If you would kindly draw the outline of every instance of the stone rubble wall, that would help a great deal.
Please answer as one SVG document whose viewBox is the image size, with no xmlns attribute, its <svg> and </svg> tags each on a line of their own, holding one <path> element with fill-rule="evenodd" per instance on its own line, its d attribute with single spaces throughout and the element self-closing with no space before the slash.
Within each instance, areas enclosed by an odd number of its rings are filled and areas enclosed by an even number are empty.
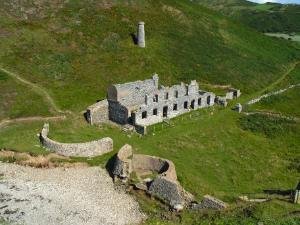
<svg viewBox="0 0 300 225">
<path fill-rule="evenodd" d="M 228 205 L 224 202 L 220 200 L 209 195 L 205 195 L 202 201 L 198 204 L 193 207 L 195 209 L 211 209 L 220 210 L 228 207 Z"/>
<path fill-rule="evenodd" d="M 135 154 L 134 153 L 132 163 L 133 161 L 133 170 L 144 170 L 149 171 L 156 172 L 161 175 L 159 176 L 165 177 L 171 180 L 175 181 L 177 180 L 177 176 L 174 164 L 170 160 L 164 159 L 158 157 L 145 155 Z"/>
<path fill-rule="evenodd" d="M 192 110 L 196 110 L 200 108 L 209 107 L 214 105 L 215 95 L 210 92 L 200 91 L 198 85 L 196 81 L 191 81 L 190 85 L 185 85 L 184 83 L 170 87 L 162 87 L 158 90 L 153 93 L 148 93 L 143 104 L 137 109 L 134 112 L 133 124 L 142 126 L 146 126 L 161 122 L 165 119 L 173 118 L 188 112 Z M 168 115 L 164 116 L 164 110 L 165 106 L 167 109 L 167 114 Z M 146 113 L 146 118 L 143 118 L 143 113 Z M 156 94 L 158 98 L 158 101 L 155 101 Z M 154 114 L 154 110 L 157 110 L 157 115 Z"/>
<path fill-rule="evenodd" d="M 129 178 L 130 174 L 132 171 L 132 154 L 133 156 L 132 148 L 130 145 L 126 144 L 120 149 L 116 156 L 112 173 L 115 177 L 120 177 L 121 179 L 125 179 Z"/>
<path fill-rule="evenodd" d="M 132 172 L 157 172 L 158 176 L 149 184 L 147 192 L 165 201 L 173 207 L 180 205 L 185 206 L 190 199 L 191 201 L 192 195 L 186 192 L 181 186 L 177 180 L 177 177 L 175 167 L 172 161 L 152 156 L 136 154 L 133 154 L 132 147 L 126 143 L 120 150 L 116 156 L 112 173 L 114 176 L 114 178 L 119 178 L 125 181 L 129 178 Z"/>
<path fill-rule="evenodd" d="M 87 109 L 87 113 L 86 117 L 88 121 L 91 125 L 104 123 L 108 121 L 109 120 L 109 116 L 108 103 L 107 99 L 100 101 L 95 104 L 91 106 Z"/>
<path fill-rule="evenodd" d="M 287 91 L 290 89 L 297 87 L 300 87 L 300 82 L 299 84 L 291 85 L 288 87 L 284 89 L 282 89 L 268 93 L 261 96 L 257 98 L 253 99 L 248 102 L 247 101 L 247 105 L 251 105 L 261 101 L 262 99 L 267 98 L 274 95 L 278 95 Z"/>
<path fill-rule="evenodd" d="M 166 201 L 173 207 L 177 205 L 184 205 L 184 199 L 182 195 L 182 188 L 178 183 L 160 175 L 154 179 L 149 188 L 149 193 L 162 199 Z"/>
<path fill-rule="evenodd" d="M 110 137 L 103 138 L 99 140 L 83 143 L 62 143 L 52 140 L 48 138 L 49 128 L 49 124 L 44 124 L 44 126 L 40 134 L 40 141 L 43 146 L 44 147 L 59 154 L 66 156 L 79 157 L 92 157 L 102 155 L 109 152 L 113 151 L 113 141 Z"/>
</svg>

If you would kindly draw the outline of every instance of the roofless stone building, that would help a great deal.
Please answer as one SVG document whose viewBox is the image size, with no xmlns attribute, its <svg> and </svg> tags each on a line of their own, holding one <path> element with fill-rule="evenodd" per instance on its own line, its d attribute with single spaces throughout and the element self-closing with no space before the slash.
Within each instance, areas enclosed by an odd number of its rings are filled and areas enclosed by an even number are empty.
<svg viewBox="0 0 300 225">
<path fill-rule="evenodd" d="M 169 87 L 159 86 L 159 78 L 156 73 L 151 79 L 147 79 L 143 81 L 138 81 L 121 84 L 114 84 L 109 87 L 107 93 L 107 99 L 99 102 L 89 107 L 86 114 L 90 124 L 99 124 L 108 120 L 108 119 L 121 125 L 132 124 L 140 133 L 144 133 L 144 127 L 161 122 L 165 119 L 169 119 L 196 109 L 207 107 L 214 105 L 215 97 L 213 93 L 200 90 L 198 84 L 195 80 L 191 81 L 188 85 L 183 83 Z"/>
</svg>

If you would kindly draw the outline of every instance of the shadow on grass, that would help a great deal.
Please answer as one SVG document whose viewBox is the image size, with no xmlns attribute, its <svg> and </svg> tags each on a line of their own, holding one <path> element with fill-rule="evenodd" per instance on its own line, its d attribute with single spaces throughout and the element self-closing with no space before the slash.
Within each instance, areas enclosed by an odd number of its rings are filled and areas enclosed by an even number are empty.
<svg viewBox="0 0 300 225">
<path fill-rule="evenodd" d="M 263 192 L 267 194 L 274 195 L 280 195 L 284 196 L 291 195 L 293 191 L 292 189 L 288 190 L 264 190 Z"/>
<path fill-rule="evenodd" d="M 130 35 L 134 44 L 137 45 L 138 41 L 136 34 L 132 33 Z"/>
</svg>

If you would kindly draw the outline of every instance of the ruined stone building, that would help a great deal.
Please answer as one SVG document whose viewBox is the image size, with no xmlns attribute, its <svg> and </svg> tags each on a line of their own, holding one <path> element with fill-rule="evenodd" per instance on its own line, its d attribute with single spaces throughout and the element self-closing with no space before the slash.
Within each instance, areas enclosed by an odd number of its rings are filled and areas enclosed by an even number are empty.
<svg viewBox="0 0 300 225">
<path fill-rule="evenodd" d="M 138 128 L 143 128 L 150 125 L 161 122 L 165 119 L 172 118 L 190 111 L 214 105 L 215 97 L 213 93 L 200 90 L 197 82 L 193 81 L 188 85 L 183 83 L 169 87 L 159 86 L 159 77 L 155 74 L 152 78 L 142 81 L 138 81 L 121 84 L 116 84 L 109 86 L 107 94 L 107 99 L 103 100 L 88 108 L 87 113 L 87 119 L 92 124 L 98 124 L 104 122 L 108 119 L 121 125 L 130 124 Z"/>
</svg>

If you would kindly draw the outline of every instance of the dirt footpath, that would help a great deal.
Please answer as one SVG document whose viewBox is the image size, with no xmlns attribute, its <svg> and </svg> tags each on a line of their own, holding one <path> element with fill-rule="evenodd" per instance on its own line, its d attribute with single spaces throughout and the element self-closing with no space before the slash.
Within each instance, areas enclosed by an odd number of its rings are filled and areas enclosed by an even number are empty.
<svg viewBox="0 0 300 225">
<path fill-rule="evenodd" d="M 25 167 L 13 164 L 4 163 L 0 163 L 0 217 L 15 224 L 38 225 L 82 225 L 117 224 L 135 224 L 140 222 L 145 217 L 139 210 L 139 206 L 132 197 L 124 193 L 121 193 L 115 190 L 111 179 L 105 170 L 97 167 L 40 169 L 29 167 Z"/>
</svg>

